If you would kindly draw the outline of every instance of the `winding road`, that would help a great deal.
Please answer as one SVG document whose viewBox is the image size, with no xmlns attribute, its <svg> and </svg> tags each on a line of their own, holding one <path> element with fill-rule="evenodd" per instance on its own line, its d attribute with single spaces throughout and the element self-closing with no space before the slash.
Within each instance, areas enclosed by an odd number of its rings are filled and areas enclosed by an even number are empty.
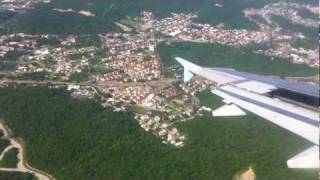
<svg viewBox="0 0 320 180">
<path fill-rule="evenodd" d="M 25 156 L 25 152 L 22 144 L 20 140 L 12 137 L 10 137 L 10 131 L 1 121 L 0 123 L 0 128 L 3 132 L 5 137 L 9 140 L 11 145 L 10 145 L 1 153 L 0 160 L 1 160 L 6 152 L 12 148 L 17 148 L 19 152 L 17 156 L 18 160 L 19 160 L 17 164 L 17 168 L 0 168 L 0 171 L 22 172 L 33 174 L 39 180 L 56 180 L 52 176 L 47 173 L 40 170 L 34 168 L 29 165 L 26 161 Z"/>
</svg>

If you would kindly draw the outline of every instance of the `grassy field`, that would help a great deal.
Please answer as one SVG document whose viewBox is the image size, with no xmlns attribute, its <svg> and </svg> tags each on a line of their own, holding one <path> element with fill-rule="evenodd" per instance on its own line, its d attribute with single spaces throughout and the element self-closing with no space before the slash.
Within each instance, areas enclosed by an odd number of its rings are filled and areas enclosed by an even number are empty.
<svg viewBox="0 0 320 180">
<path fill-rule="evenodd" d="M 49 78 L 47 78 L 49 75 L 49 73 L 45 72 L 32 72 L 30 73 L 25 73 L 18 75 L 18 77 L 16 78 L 23 80 L 34 80 L 41 81 Z"/>
<path fill-rule="evenodd" d="M 70 76 L 69 80 L 74 82 L 78 82 L 87 81 L 89 80 L 89 74 L 87 69 L 85 69 L 80 72 L 76 72 L 70 75 Z"/>
<path fill-rule="evenodd" d="M 141 114 L 145 114 L 146 111 L 144 107 L 136 105 L 137 106 L 132 106 L 134 107 L 130 110 L 134 113 Z"/>
<path fill-rule="evenodd" d="M 140 29 L 139 24 L 137 21 L 130 19 L 122 19 L 124 20 L 120 20 L 120 23 L 124 25 L 129 26 L 131 28 L 132 28 L 137 31 Z"/>
<path fill-rule="evenodd" d="M 202 66 L 213 67 L 222 67 L 233 68 L 237 70 L 255 73 L 260 74 L 282 76 L 309 76 L 318 74 L 318 69 L 309 67 L 303 64 L 294 64 L 285 59 L 277 58 L 271 59 L 271 57 L 254 53 L 248 48 L 235 48 L 233 47 L 215 44 L 200 43 L 184 42 L 179 43 L 174 43 L 170 45 L 163 43 L 158 46 L 158 51 L 161 57 L 161 61 L 164 65 L 165 68 L 175 66 L 179 63 L 173 58 L 177 57 L 181 57 Z"/>
<path fill-rule="evenodd" d="M 291 170 L 286 167 L 286 160 L 310 146 L 311 144 L 285 130 L 252 115 L 230 118 L 214 118 L 209 115 L 199 117 L 195 120 L 178 124 L 178 128 L 182 134 L 186 135 L 187 139 L 185 147 L 177 149 L 169 145 L 161 144 L 157 138 L 141 129 L 133 118 L 132 113 L 105 111 L 101 106 L 90 100 L 79 100 L 73 99 L 65 91 L 58 89 L 50 89 L 43 87 L 9 87 L 0 89 L 0 115 L 13 131 L 15 135 L 24 139 L 26 146 L 27 159 L 31 166 L 46 171 L 59 180 L 78 179 L 76 180 L 126 179 L 165 179 L 169 180 L 206 179 L 224 180 L 231 179 L 236 172 L 247 169 L 247 167 L 252 166 L 259 180 L 315 180 L 317 172 L 309 172 L 302 170 Z"/>
</svg>

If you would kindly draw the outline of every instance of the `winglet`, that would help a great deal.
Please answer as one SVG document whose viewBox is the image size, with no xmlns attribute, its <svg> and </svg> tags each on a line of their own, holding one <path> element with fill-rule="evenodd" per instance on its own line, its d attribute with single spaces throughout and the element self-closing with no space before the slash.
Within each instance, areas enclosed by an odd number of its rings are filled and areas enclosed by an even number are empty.
<svg viewBox="0 0 320 180">
<path fill-rule="evenodd" d="M 201 69 L 201 67 L 186 60 L 182 58 L 178 57 L 174 58 L 184 67 L 184 82 L 186 82 L 190 80 L 193 76 L 193 72 L 194 73 L 200 69 Z"/>
</svg>

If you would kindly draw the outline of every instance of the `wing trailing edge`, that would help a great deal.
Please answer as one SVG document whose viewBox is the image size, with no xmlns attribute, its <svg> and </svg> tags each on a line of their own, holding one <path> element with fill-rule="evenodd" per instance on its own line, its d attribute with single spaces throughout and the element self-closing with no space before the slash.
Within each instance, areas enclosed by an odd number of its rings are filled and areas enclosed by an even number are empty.
<svg viewBox="0 0 320 180">
<path fill-rule="evenodd" d="M 319 146 L 314 146 L 298 154 L 287 161 L 287 166 L 290 168 L 319 168 Z"/>
</svg>

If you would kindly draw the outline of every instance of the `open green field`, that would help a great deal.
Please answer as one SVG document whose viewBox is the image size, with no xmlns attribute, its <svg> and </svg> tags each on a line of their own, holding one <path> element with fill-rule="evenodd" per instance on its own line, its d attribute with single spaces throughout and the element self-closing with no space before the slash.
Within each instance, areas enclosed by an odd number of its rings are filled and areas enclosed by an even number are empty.
<svg viewBox="0 0 320 180">
<path fill-rule="evenodd" d="M 178 124 L 178 129 L 187 136 L 186 145 L 182 148 L 178 149 L 170 145 L 161 144 L 157 138 L 141 129 L 133 118 L 132 113 L 120 112 L 114 112 L 104 109 L 96 103 L 90 100 L 80 100 L 72 99 L 67 92 L 60 89 L 50 89 L 43 87 L 8 87 L 0 89 L 0 115 L 13 131 L 15 135 L 24 139 L 26 150 L 26 157 L 31 166 L 45 171 L 52 175 L 58 180 L 68 180 L 73 179 L 82 180 L 121 179 L 165 179 L 169 180 L 206 179 L 224 180 L 231 179 L 236 172 L 247 169 L 247 167 L 252 166 L 259 180 L 313 180 L 318 176 L 316 171 L 294 170 L 286 168 L 286 160 L 310 146 L 311 144 L 281 128 L 252 115 L 230 118 L 214 118 L 209 115 L 202 116 L 194 120 Z"/>
<path fill-rule="evenodd" d="M 134 17 L 138 16 L 141 11 L 152 11 L 158 18 L 168 16 L 173 12 L 178 13 L 182 13 L 198 12 L 199 17 L 196 21 L 204 23 L 215 24 L 224 23 L 227 28 L 239 28 L 254 29 L 258 26 L 244 17 L 242 10 L 246 8 L 262 7 L 268 3 L 279 2 L 276 0 L 245 0 L 247 1 L 239 0 L 180 0 L 134 0 L 97 0 L 93 1 L 87 0 L 80 0 L 76 1 L 72 0 L 57 0 L 50 3 L 39 4 L 28 13 L 16 16 L 11 23 L 11 30 L 16 29 L 16 30 L 33 34 L 42 33 L 66 34 L 73 33 L 79 34 L 84 33 L 101 33 L 119 29 L 113 24 L 129 16 Z M 92 17 L 83 16 L 76 13 L 63 13 L 51 10 L 55 8 L 67 9 L 70 8 L 76 11 L 83 10 L 89 10 L 96 16 Z M 304 0 L 305 1 L 291 0 L 290 1 L 302 3 L 316 3 L 316 2 Z M 224 6 L 221 8 L 215 6 L 215 3 L 219 3 Z"/>
<path fill-rule="evenodd" d="M 68 80 L 75 82 L 88 81 L 89 79 L 89 77 L 88 70 L 82 70 L 84 71 L 77 73 L 79 72 L 76 72 L 70 75 L 70 79 Z"/>
<path fill-rule="evenodd" d="M 49 73 L 45 72 L 34 72 L 30 73 L 25 73 L 18 75 L 18 77 L 16 78 L 23 80 L 34 80 L 41 81 L 46 79 L 49 75 Z"/>
<path fill-rule="evenodd" d="M 161 61 L 164 65 L 165 68 L 175 66 L 179 63 L 173 58 L 177 57 L 181 57 L 199 65 L 209 67 L 221 67 L 232 68 L 237 70 L 255 73 L 259 74 L 281 76 L 309 76 L 318 74 L 318 69 L 314 68 L 311 68 L 304 64 L 294 64 L 285 59 L 277 58 L 271 59 L 271 57 L 254 53 L 248 48 L 236 48 L 228 46 L 216 44 L 203 43 L 183 42 L 175 43 L 170 45 L 163 43 L 158 46 L 158 51 L 160 55 Z"/>
</svg>

